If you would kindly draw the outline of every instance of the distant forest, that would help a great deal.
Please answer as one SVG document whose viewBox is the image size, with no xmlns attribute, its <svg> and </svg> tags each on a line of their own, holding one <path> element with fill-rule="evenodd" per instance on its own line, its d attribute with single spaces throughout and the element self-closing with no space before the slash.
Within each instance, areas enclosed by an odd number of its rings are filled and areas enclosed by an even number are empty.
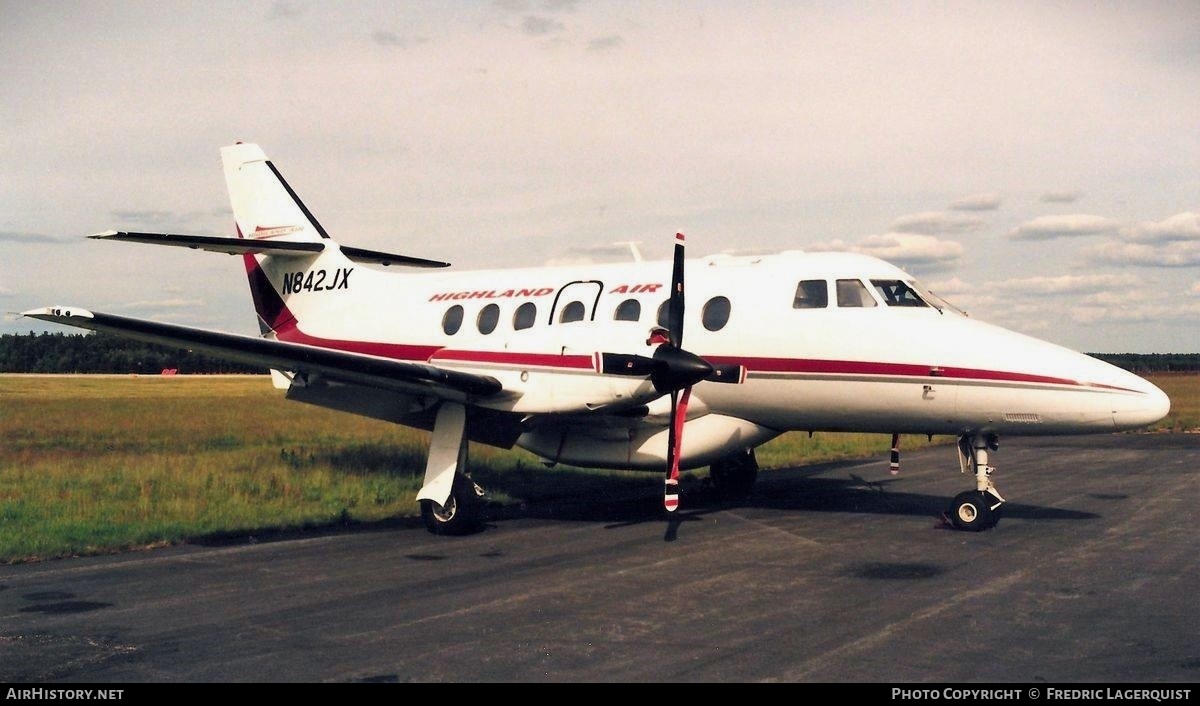
<svg viewBox="0 0 1200 706">
<path fill-rule="evenodd" d="M 90 334 L 32 333 L 25 335 L 0 335 L 0 373 L 62 373 L 159 374 L 164 370 L 175 370 L 181 374 L 266 373 L 266 368 L 233 363 L 209 356 L 174 348 L 143 343 L 100 332 Z M 1094 354 L 1090 355 L 1136 373 L 1159 372 L 1200 372 L 1200 354 Z"/>
<path fill-rule="evenodd" d="M 165 370 L 175 370 L 180 374 L 267 373 L 266 368 L 235 363 L 181 349 L 144 343 L 100 332 L 89 334 L 39 333 L 25 335 L 0 335 L 0 373 L 160 374 Z"/>
</svg>

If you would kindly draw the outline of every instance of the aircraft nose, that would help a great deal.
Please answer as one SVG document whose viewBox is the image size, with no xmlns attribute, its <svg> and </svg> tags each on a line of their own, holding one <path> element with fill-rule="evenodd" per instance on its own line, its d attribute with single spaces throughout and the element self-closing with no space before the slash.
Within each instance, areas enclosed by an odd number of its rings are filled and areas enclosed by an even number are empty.
<svg viewBox="0 0 1200 706">
<path fill-rule="evenodd" d="M 1140 383 L 1137 388 L 1141 394 L 1125 398 L 1124 403 L 1115 407 L 1113 411 L 1113 420 L 1116 427 L 1120 430 L 1129 430 L 1141 428 L 1157 422 L 1166 417 L 1170 410 L 1171 404 L 1167 395 L 1155 385 L 1141 378 L 1131 375 Z"/>
</svg>

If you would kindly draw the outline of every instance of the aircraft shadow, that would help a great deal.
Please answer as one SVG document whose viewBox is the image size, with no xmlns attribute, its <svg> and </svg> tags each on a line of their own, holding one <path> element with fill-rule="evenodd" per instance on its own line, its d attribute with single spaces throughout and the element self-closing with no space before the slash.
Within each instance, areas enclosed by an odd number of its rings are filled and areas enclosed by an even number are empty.
<svg viewBox="0 0 1200 706">
<path fill-rule="evenodd" d="M 704 515 L 736 507 L 790 511 L 938 517 L 948 510 L 953 497 L 897 491 L 889 487 L 899 479 L 869 481 L 853 474 L 848 478 L 816 477 L 822 473 L 836 468 L 861 465 L 861 461 L 846 461 L 799 468 L 773 470 L 761 474 L 751 495 L 741 500 L 731 501 L 720 499 L 704 479 L 686 478 L 681 482 L 681 518 L 674 523 L 700 520 Z M 501 520 L 525 517 L 571 521 L 607 522 L 611 527 L 664 520 L 659 482 L 635 490 L 623 486 L 618 494 L 602 494 L 563 496 L 492 508 L 490 519 Z M 1072 521 L 1097 519 L 1101 516 L 1090 512 L 1009 502 L 1004 505 L 1004 517 L 1043 521 Z"/>
<path fill-rule="evenodd" d="M 655 474 L 610 476 L 567 470 L 526 469 L 499 474 L 477 473 L 475 479 L 491 491 L 499 491 L 517 500 L 506 503 L 490 503 L 485 509 L 485 532 L 499 522 L 523 518 L 605 523 L 607 528 L 666 521 L 665 541 L 673 541 L 683 523 L 701 521 L 709 514 L 735 508 L 755 508 L 788 511 L 939 518 L 950 507 L 950 496 L 895 491 L 893 485 L 900 479 L 867 480 L 851 473 L 849 478 L 820 476 L 829 471 L 861 465 L 861 461 L 850 460 L 762 472 L 750 496 L 733 502 L 719 498 L 706 480 L 686 473 L 681 479 L 682 511 L 668 519 L 662 507 L 661 480 Z M 275 541 L 323 535 L 385 531 L 423 527 L 420 517 L 396 517 L 373 521 L 338 520 L 295 527 L 270 527 L 247 531 L 216 533 L 190 538 L 190 545 L 222 546 Z M 1010 502 L 1005 504 L 1004 517 L 1041 521 L 1073 521 L 1099 519 L 1100 514 Z"/>
</svg>

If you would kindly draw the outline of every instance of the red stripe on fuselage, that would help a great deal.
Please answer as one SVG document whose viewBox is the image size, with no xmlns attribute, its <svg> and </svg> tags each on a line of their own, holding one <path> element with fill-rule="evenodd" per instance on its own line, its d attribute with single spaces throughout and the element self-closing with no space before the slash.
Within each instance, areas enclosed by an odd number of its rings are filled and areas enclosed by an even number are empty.
<svg viewBox="0 0 1200 706">
<path fill-rule="evenodd" d="M 430 356 L 429 363 L 445 360 L 519 366 L 535 366 L 595 370 L 595 364 L 591 355 L 566 355 L 487 351 L 441 350 Z"/>
<path fill-rule="evenodd" d="M 952 380 L 977 380 L 1106 389 L 1127 392 L 1140 392 L 1132 389 L 1098 383 L 1084 383 L 1064 378 L 1017 372 L 939 366 L 935 375 L 932 371 L 934 366 L 883 362 L 753 357 L 710 356 L 705 359 L 714 364 L 741 364 L 750 373 L 775 373 L 884 376 Z M 549 367 L 576 370 L 594 370 L 593 356 L 489 351 L 449 350 L 435 346 L 329 339 L 308 335 L 293 325 L 286 325 L 276 332 L 280 340 L 405 361 L 478 363 L 498 365 Z"/>
<path fill-rule="evenodd" d="M 877 362 L 779 358 L 748 358 L 713 356 L 705 359 L 714 364 L 742 364 L 752 373 L 779 373 L 915 377 L 957 380 L 982 380 L 1101 388 L 1129 392 L 1139 392 L 1126 388 L 1096 383 L 1082 383 L 1071 379 L 1017 372 L 953 367 Z"/>
</svg>

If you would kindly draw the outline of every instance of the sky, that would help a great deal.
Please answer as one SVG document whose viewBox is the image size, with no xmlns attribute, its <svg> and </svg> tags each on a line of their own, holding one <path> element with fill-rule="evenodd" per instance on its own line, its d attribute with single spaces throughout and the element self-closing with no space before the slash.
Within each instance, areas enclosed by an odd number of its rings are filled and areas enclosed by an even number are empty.
<svg viewBox="0 0 1200 706">
<path fill-rule="evenodd" d="M 216 254 L 82 239 L 107 229 L 226 235 L 234 232 L 217 149 L 238 140 L 258 142 L 334 238 L 346 244 L 448 261 L 461 270 L 615 257 L 603 245 L 637 240 L 648 257 L 667 257 L 675 231 L 688 233 L 689 253 L 849 250 L 877 255 L 902 267 L 973 316 L 1080 350 L 1096 352 L 1200 352 L 1200 2 L 609 2 L 526 0 L 407 2 L 49 2 L 0 0 L 0 309 L 9 313 L 54 303 L 242 333 L 258 332 L 239 259 Z M 0 333 L 58 329 L 8 314 Z"/>
</svg>

